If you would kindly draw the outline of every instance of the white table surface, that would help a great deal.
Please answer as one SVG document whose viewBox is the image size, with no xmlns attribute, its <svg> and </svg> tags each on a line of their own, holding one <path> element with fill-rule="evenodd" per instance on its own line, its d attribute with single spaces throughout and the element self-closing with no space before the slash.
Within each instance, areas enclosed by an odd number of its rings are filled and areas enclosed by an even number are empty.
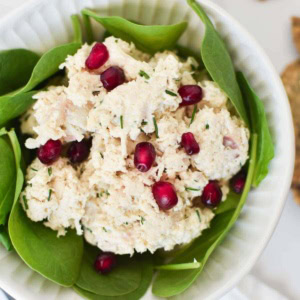
<svg viewBox="0 0 300 300">
<path fill-rule="evenodd" d="M 212 0 L 226 10 L 242 24 L 246 27 L 248 31 L 252 34 L 261 45 L 271 59 L 278 72 L 281 72 L 286 64 L 297 58 L 297 53 L 293 45 L 290 30 L 290 16 L 295 15 L 300 16 L 300 0 L 267 0 L 263 1 L 255 0 Z M 272 238 L 262 255 L 254 267 L 251 273 L 292 300 L 300 299 L 300 286 L 299 282 L 300 272 L 300 206 L 296 205 L 293 201 L 292 193 L 290 193 L 280 221 Z M 0 18 L 25 2 L 27 0 L 0 0 Z M 254 299 L 257 300 L 273 300 L 271 299 Z"/>
</svg>

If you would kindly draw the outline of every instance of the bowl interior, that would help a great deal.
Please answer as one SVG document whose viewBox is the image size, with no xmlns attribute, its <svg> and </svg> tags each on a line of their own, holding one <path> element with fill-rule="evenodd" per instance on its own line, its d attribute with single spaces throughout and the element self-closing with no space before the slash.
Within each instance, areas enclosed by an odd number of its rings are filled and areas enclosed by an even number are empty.
<svg viewBox="0 0 300 300">
<path fill-rule="evenodd" d="M 202 0 L 201 3 L 211 17 L 225 42 L 233 58 L 236 68 L 244 72 L 255 90 L 264 102 L 266 111 L 275 145 L 275 157 L 270 166 L 270 172 L 259 188 L 251 191 L 241 215 L 239 219 L 225 240 L 212 255 L 203 272 L 191 288 L 173 299 L 214 299 L 220 297 L 243 277 L 251 268 L 267 243 L 275 227 L 279 217 L 290 185 L 294 161 L 294 138 L 292 121 L 288 101 L 279 78 L 264 53 L 249 34 L 242 27 L 220 8 L 207 0 Z M 0 22 L 0 49 L 19 48 L 26 48 L 39 52 L 43 52 L 56 45 L 70 41 L 72 37 L 72 30 L 69 16 L 78 12 L 85 7 L 94 8 L 103 15 L 119 15 L 146 24 L 167 24 L 187 20 L 189 24 L 188 29 L 180 39 L 180 43 L 198 52 L 204 28 L 199 18 L 188 6 L 184 0 L 147 1 L 143 0 L 87 0 L 83 1 L 73 0 L 33 0 Z M 28 268 L 15 253 L 7 253 L 0 245 L 0 260 L 1 266 L 0 285 L 16 298 L 23 299 L 80 299 L 72 290 L 60 287 L 45 279 Z M 103 31 L 98 24 L 93 24 L 98 37 Z M 155 299 L 149 290 L 143 299 Z"/>
</svg>

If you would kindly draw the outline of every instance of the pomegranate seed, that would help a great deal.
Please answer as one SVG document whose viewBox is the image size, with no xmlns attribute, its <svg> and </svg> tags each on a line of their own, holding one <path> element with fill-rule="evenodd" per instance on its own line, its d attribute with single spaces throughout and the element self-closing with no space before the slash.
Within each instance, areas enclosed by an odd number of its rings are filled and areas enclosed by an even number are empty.
<svg viewBox="0 0 300 300">
<path fill-rule="evenodd" d="M 53 140 L 51 139 L 47 141 L 46 144 L 40 147 L 37 152 L 37 155 L 39 159 L 43 164 L 50 165 L 56 161 L 57 161 L 62 151 L 62 144 L 60 140 Z"/>
<path fill-rule="evenodd" d="M 105 89 L 109 91 L 113 90 L 113 89 L 122 84 L 125 82 L 125 76 L 124 72 L 121 68 L 114 66 L 113 66 L 104 71 L 101 75 L 101 81 Z"/>
<path fill-rule="evenodd" d="M 237 143 L 230 137 L 226 136 L 224 136 L 223 139 L 223 145 L 226 147 L 228 147 L 232 149 L 237 149 L 238 147 Z"/>
<path fill-rule="evenodd" d="M 199 145 L 195 139 L 193 133 L 189 132 L 182 134 L 181 141 L 181 146 L 184 147 L 185 151 L 188 155 L 191 155 L 199 153 L 200 149 Z"/>
<path fill-rule="evenodd" d="M 164 210 L 168 210 L 174 207 L 178 202 L 176 191 L 174 187 L 171 183 L 167 182 L 160 181 L 155 183 L 152 187 L 152 191 L 154 198 L 156 201 L 160 209 Z"/>
<path fill-rule="evenodd" d="M 151 143 L 147 142 L 142 142 L 138 144 L 137 144 L 135 148 L 134 159 L 134 164 L 137 169 L 141 172 L 147 172 L 152 166 L 155 160 L 156 156 L 156 152 L 154 147 Z"/>
<path fill-rule="evenodd" d="M 178 92 L 180 95 L 182 99 L 182 101 L 180 104 L 181 107 L 190 105 L 195 104 L 201 101 L 203 97 L 203 92 L 201 87 L 197 85 L 184 85 L 179 88 Z"/>
<path fill-rule="evenodd" d="M 233 177 L 230 181 L 231 186 L 234 192 L 238 194 L 241 194 L 243 191 L 245 185 L 246 179 L 246 174 L 244 170 L 242 170 Z"/>
<path fill-rule="evenodd" d="M 116 265 L 117 261 L 115 254 L 114 254 L 110 252 L 105 252 L 97 256 L 94 264 L 95 270 L 99 273 L 106 274 L 110 272 Z"/>
<path fill-rule="evenodd" d="M 209 207 L 214 207 L 218 206 L 222 199 L 223 194 L 221 189 L 216 181 L 210 181 L 205 187 L 201 196 L 202 203 L 206 206 Z"/>
<path fill-rule="evenodd" d="M 101 43 L 96 43 L 92 49 L 85 63 L 86 67 L 90 70 L 98 69 L 99 68 L 103 65 L 105 64 L 109 57 L 109 54 L 107 49 L 105 45 Z"/>
<path fill-rule="evenodd" d="M 68 150 L 67 155 L 72 163 L 80 163 L 87 159 L 87 158 L 89 154 L 91 145 L 90 140 L 82 140 L 81 142 L 77 142 L 77 141 L 71 143 L 71 144 Z"/>
</svg>

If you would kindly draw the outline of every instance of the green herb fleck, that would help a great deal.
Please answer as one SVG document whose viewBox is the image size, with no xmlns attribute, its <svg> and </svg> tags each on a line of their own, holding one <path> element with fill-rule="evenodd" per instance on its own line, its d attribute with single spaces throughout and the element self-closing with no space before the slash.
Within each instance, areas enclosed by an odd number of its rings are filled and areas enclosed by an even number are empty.
<svg viewBox="0 0 300 300">
<path fill-rule="evenodd" d="M 145 71 L 141 70 L 140 70 L 139 74 L 142 78 L 143 77 L 147 79 L 150 79 L 150 77 Z"/>
<path fill-rule="evenodd" d="M 23 200 L 25 208 L 25 210 L 28 210 L 29 206 L 28 208 L 28 201 L 25 195 L 23 195 Z"/>
<path fill-rule="evenodd" d="M 123 224 L 127 225 L 130 223 L 126 222 Z"/>
<path fill-rule="evenodd" d="M 103 160 L 104 156 L 103 155 L 100 151 L 100 155 Z"/>
<path fill-rule="evenodd" d="M 144 120 L 142 120 L 141 125 L 144 126 L 148 124 L 148 122 Z"/>
<path fill-rule="evenodd" d="M 31 167 L 31 171 L 32 170 L 36 172 L 39 170 L 36 169 Z"/>
<path fill-rule="evenodd" d="M 200 214 L 198 210 L 196 210 L 196 213 L 198 217 L 200 223 L 201 223 L 201 219 Z"/>
<path fill-rule="evenodd" d="M 175 96 L 176 98 L 177 94 L 169 90 L 165 90 L 165 93 L 169 94 L 167 95 Z"/>
<path fill-rule="evenodd" d="M 210 128 L 209 124 L 206 124 L 205 128 L 208 129 Z"/>
<path fill-rule="evenodd" d="M 50 201 L 52 193 L 52 189 L 49 189 L 48 197 L 48 201 Z"/>
<path fill-rule="evenodd" d="M 155 132 L 156 138 L 159 138 L 158 132 L 158 128 L 157 123 L 155 117 L 153 117 L 153 121 L 155 129 Z"/>
<path fill-rule="evenodd" d="M 121 114 L 120 119 L 120 124 L 122 130 L 123 128 L 123 116 Z"/>
<path fill-rule="evenodd" d="M 194 108 L 191 119 L 189 126 L 193 123 L 195 116 L 195 115 L 197 111 L 197 105 L 195 105 Z"/>
<path fill-rule="evenodd" d="M 189 187 L 185 187 L 185 190 L 188 191 L 200 191 L 200 189 Z"/>
<path fill-rule="evenodd" d="M 52 167 L 49 167 L 48 170 L 48 175 L 51 176 L 52 172 Z"/>
<path fill-rule="evenodd" d="M 86 227 L 84 228 L 91 233 L 93 233 L 93 232 L 90 228 Z"/>
<path fill-rule="evenodd" d="M 108 232 L 106 228 L 104 227 L 102 227 L 102 228 L 104 232 Z"/>
<path fill-rule="evenodd" d="M 144 224 L 145 220 L 145 219 L 142 215 L 141 217 L 140 215 L 141 219 L 140 221 L 142 225 Z"/>
<path fill-rule="evenodd" d="M 109 190 L 106 190 L 105 193 L 108 197 L 110 194 L 108 191 Z"/>
</svg>

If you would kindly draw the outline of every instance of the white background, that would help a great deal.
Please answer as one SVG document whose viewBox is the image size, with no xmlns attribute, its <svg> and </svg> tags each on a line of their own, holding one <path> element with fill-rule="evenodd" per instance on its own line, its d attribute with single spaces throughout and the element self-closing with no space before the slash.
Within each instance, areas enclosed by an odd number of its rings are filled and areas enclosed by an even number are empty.
<svg viewBox="0 0 300 300">
<path fill-rule="evenodd" d="M 294 48 L 290 32 L 290 16 L 295 15 L 300 16 L 300 0 L 266 0 L 262 1 L 256 0 L 212 0 L 226 10 L 240 22 L 257 40 L 271 59 L 275 67 L 279 73 L 284 69 L 285 65 L 293 61 L 299 56 Z M 292 195 L 290 192 L 284 211 L 277 228 L 270 242 L 261 257 L 253 268 L 252 273 L 274 288 L 278 290 L 292 300 L 300 299 L 300 214 L 300 207 L 293 202 Z M 0 18 L 25 2 L 25 0 L 0 0 Z M 271 299 L 254 299 L 257 300 L 273 300 Z"/>
</svg>

